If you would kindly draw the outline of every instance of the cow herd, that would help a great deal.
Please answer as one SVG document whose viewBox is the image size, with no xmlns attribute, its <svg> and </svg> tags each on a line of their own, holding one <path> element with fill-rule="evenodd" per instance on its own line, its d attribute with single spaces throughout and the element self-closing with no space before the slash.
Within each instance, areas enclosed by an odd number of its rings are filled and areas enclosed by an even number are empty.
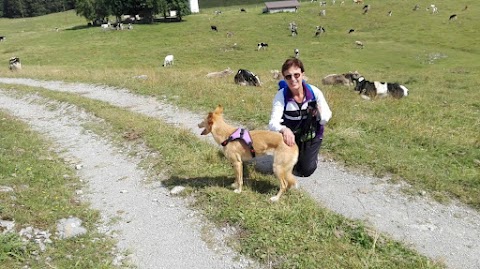
<svg viewBox="0 0 480 269">
<path fill-rule="evenodd" d="M 354 86 L 354 90 L 359 92 L 363 99 L 370 99 L 377 97 L 391 96 L 395 98 L 400 98 L 408 95 L 408 89 L 404 86 L 397 83 L 372 81 L 368 81 L 356 71 L 339 74 L 333 74 L 325 76 L 322 80 L 323 85 L 332 85 Z M 239 85 L 246 86 L 261 86 L 260 78 L 252 72 L 246 69 L 239 69 L 234 76 L 234 82 Z M 233 74 L 232 70 L 228 68 L 223 71 L 208 73 L 206 78 L 221 78 Z M 16 57 L 9 58 L 9 69 L 12 71 L 17 71 L 21 69 L 20 59 Z M 114 29 L 119 30 L 124 30 L 123 23 L 112 24 L 108 23 L 100 24 L 101 29 L 106 30 Z M 290 22 L 288 26 L 290 33 L 293 37 L 298 35 L 298 25 L 294 22 Z M 163 67 L 173 66 L 174 62 L 174 56 L 170 54 L 164 57 Z M 326 32 L 325 27 L 320 25 L 315 27 L 314 37 L 319 37 Z M 256 51 L 268 49 L 268 43 L 262 42 L 258 42 Z M 433 14 L 439 13 L 437 6 L 432 4 L 425 9 Z M 282 74 L 277 70 L 272 70 L 273 78 L 280 81 Z M 362 14 L 366 15 L 371 9 L 371 5 L 363 5 Z M 364 48 L 364 43 L 358 40 L 354 42 L 358 48 Z M 219 32 L 219 28 L 215 25 L 210 25 L 210 31 Z M 300 58 L 299 50 L 295 48 L 293 57 Z M 457 14 L 452 14 L 449 18 L 450 21 L 457 19 Z M 363 4 L 363 0 L 352 0 L 357 4 Z M 320 16 L 326 16 L 326 10 L 321 10 Z M 232 37 L 234 32 L 227 32 L 227 37 Z M 419 10 L 419 5 L 415 5 L 413 9 L 415 11 Z M 354 33 L 355 29 L 347 30 L 348 34 Z M 215 15 L 221 15 L 222 11 L 215 11 Z M 133 29 L 132 25 L 129 23 L 126 29 Z M 0 42 L 5 40 L 5 36 L 0 36 Z M 240 11 L 244 14 L 246 11 L 243 7 Z M 389 11 L 387 15 L 392 17 L 392 11 Z M 326 2 L 321 2 L 321 6 L 326 6 Z M 463 11 L 467 10 L 468 6 L 464 7 Z M 332 4 L 335 4 L 335 0 L 332 0 Z"/>
</svg>

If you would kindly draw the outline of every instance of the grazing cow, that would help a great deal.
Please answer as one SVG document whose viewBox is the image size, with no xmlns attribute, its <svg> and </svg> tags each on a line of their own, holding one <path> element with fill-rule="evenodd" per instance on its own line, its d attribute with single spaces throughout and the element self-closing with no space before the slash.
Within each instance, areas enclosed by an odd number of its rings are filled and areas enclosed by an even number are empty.
<svg viewBox="0 0 480 269">
<path fill-rule="evenodd" d="M 299 50 L 300 49 L 296 48 L 294 50 L 294 57 L 298 59 L 299 59 Z"/>
<path fill-rule="evenodd" d="M 320 6 L 326 6 L 327 4 L 327 2 L 325 1 L 321 1 L 320 4 Z"/>
<path fill-rule="evenodd" d="M 211 30 L 218 32 L 217 26 L 212 25 L 211 28 Z"/>
<path fill-rule="evenodd" d="M 119 22 L 115 24 L 114 27 L 116 30 L 123 30 L 124 28 L 123 23 Z"/>
<path fill-rule="evenodd" d="M 326 32 L 324 27 L 322 26 L 316 26 L 315 36 L 320 36 L 321 34 Z"/>
<path fill-rule="evenodd" d="M 260 80 L 259 80 L 258 76 L 253 73 L 250 71 L 243 69 L 239 69 L 237 73 L 234 78 L 234 82 L 239 85 L 246 86 L 261 86 Z"/>
<path fill-rule="evenodd" d="M 413 9 L 413 11 L 416 11 L 420 8 L 418 4 L 416 4 Z"/>
<path fill-rule="evenodd" d="M 391 96 L 398 99 L 408 95 L 409 90 L 404 86 L 397 83 L 381 82 L 376 81 L 372 82 L 368 81 L 362 76 L 354 79 L 355 83 L 356 81 L 355 91 L 358 91 L 362 98 L 366 100 L 370 100 L 376 96 L 381 97 Z"/>
<path fill-rule="evenodd" d="M 354 85 L 354 81 L 361 76 L 358 72 L 359 71 L 351 72 L 350 70 L 350 72 L 342 74 L 332 74 L 325 76 L 322 80 L 322 84 L 325 85 L 341 85 L 350 86 Z"/>
<path fill-rule="evenodd" d="M 214 11 L 215 15 L 219 15 L 222 14 L 222 11 L 218 10 L 216 10 Z"/>
<path fill-rule="evenodd" d="M 226 34 L 227 38 L 229 38 L 233 36 L 235 34 L 232 32 L 228 31 Z"/>
<path fill-rule="evenodd" d="M 241 9 L 240 11 L 242 12 L 246 12 L 246 9 L 242 8 Z"/>
<path fill-rule="evenodd" d="M 319 14 L 321 16 L 326 16 L 326 10 L 321 10 Z"/>
<path fill-rule="evenodd" d="M 11 57 L 9 60 L 9 69 L 12 71 L 17 71 L 21 69 L 22 68 L 21 65 L 20 59 L 17 57 Z"/>
<path fill-rule="evenodd" d="M 455 14 L 454 14 L 449 17 L 449 21 L 456 20 L 457 19 L 457 15 Z"/>
<path fill-rule="evenodd" d="M 106 23 L 101 24 L 101 28 L 104 30 L 109 30 L 111 26 L 112 25 L 108 22 Z"/>
<path fill-rule="evenodd" d="M 169 55 L 165 56 L 163 65 L 161 65 L 165 67 L 169 66 L 173 66 L 174 62 L 174 56 L 172 55 Z"/>
<path fill-rule="evenodd" d="M 364 47 L 364 46 L 363 42 L 359 41 L 355 41 L 355 44 L 359 47 L 363 49 Z"/>
<path fill-rule="evenodd" d="M 438 8 L 433 4 L 431 4 L 430 7 L 431 11 L 432 9 L 432 14 L 437 14 L 438 12 Z M 427 9 L 428 11 L 428 8 Z"/>
<path fill-rule="evenodd" d="M 289 28 L 291 32 L 292 37 L 293 36 L 296 36 L 298 34 L 297 30 L 297 26 L 295 22 L 291 22 L 290 24 L 289 22 Z"/>
<path fill-rule="evenodd" d="M 261 50 L 259 49 L 263 49 L 265 50 L 268 46 L 268 44 L 266 43 L 260 42 L 262 43 L 258 43 L 257 46 L 257 51 Z"/>
<path fill-rule="evenodd" d="M 6 37 L 4 36 L 0 36 L 0 42 L 7 40 L 6 39 Z"/>
<path fill-rule="evenodd" d="M 231 67 L 227 67 L 225 70 L 217 72 L 212 72 L 207 74 L 206 77 L 209 78 L 221 78 L 227 76 L 234 73 L 233 72 L 230 68 Z"/>
<path fill-rule="evenodd" d="M 363 2 L 363 0 L 353 0 L 354 3 L 358 4 L 362 4 Z"/>
<path fill-rule="evenodd" d="M 366 14 L 370 9 L 370 5 L 364 5 L 363 10 L 363 14 Z"/>
<path fill-rule="evenodd" d="M 356 30 L 354 29 L 350 29 L 348 32 L 348 34 L 352 33 Z"/>
</svg>

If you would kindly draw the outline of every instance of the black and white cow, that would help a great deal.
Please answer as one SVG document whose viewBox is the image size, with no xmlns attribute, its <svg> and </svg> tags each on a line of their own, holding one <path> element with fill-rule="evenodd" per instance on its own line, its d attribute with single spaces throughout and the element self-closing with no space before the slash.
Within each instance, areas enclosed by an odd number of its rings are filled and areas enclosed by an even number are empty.
<svg viewBox="0 0 480 269">
<path fill-rule="evenodd" d="M 409 90 L 404 86 L 397 83 L 381 82 L 375 81 L 371 82 L 366 80 L 363 76 L 353 78 L 356 83 L 354 90 L 359 92 L 359 93 L 363 99 L 370 100 L 376 96 L 381 97 L 391 96 L 394 98 L 401 98 L 408 95 Z"/>
<path fill-rule="evenodd" d="M 258 43 L 257 46 L 257 50 L 264 49 L 266 49 L 268 47 L 268 43 L 266 43 L 260 42 L 262 43 Z"/>
<path fill-rule="evenodd" d="M 239 69 L 237 73 L 234 78 L 235 83 L 239 85 L 246 86 L 261 86 L 260 80 L 259 80 L 258 76 L 251 72 L 251 71 L 243 69 Z"/>
<path fill-rule="evenodd" d="M 297 28 L 297 26 L 295 22 L 291 22 L 290 24 L 289 22 L 289 28 L 292 36 L 294 36 L 298 35 Z"/>
<path fill-rule="evenodd" d="M 324 27 L 322 26 L 316 26 L 315 35 L 316 36 L 321 36 L 323 32 L 324 34 L 326 31 Z"/>
<path fill-rule="evenodd" d="M 9 60 L 9 69 L 12 71 L 17 71 L 21 69 L 22 68 L 21 65 L 20 59 L 17 57 L 11 57 Z"/>
</svg>

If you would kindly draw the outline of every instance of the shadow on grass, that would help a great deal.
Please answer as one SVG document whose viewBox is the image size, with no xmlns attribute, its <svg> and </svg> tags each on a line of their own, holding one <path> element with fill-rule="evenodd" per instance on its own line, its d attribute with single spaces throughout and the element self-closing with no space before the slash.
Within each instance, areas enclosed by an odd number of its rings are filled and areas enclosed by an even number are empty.
<svg viewBox="0 0 480 269">
<path fill-rule="evenodd" d="M 95 27 L 96 26 L 91 26 L 86 24 L 84 25 L 77 25 L 66 29 L 64 29 L 68 31 L 71 30 L 81 30 Z"/>
<path fill-rule="evenodd" d="M 176 186 L 180 186 L 189 187 L 199 190 L 208 188 L 213 187 L 220 187 L 234 191 L 231 186 L 234 181 L 234 177 L 203 177 L 185 178 L 173 176 L 170 179 L 162 181 L 162 185 L 170 189 Z M 257 180 L 249 179 L 248 173 L 244 173 L 244 189 L 246 188 L 250 189 L 255 192 L 262 194 L 275 193 L 279 189 L 279 184 L 280 183 L 276 184 L 277 181 L 273 182 L 265 179 Z"/>
</svg>

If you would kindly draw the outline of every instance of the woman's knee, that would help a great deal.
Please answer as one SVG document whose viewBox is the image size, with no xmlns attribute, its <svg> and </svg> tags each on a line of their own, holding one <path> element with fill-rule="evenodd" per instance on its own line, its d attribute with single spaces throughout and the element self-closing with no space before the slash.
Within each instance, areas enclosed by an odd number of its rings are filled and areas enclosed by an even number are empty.
<svg viewBox="0 0 480 269">
<path fill-rule="evenodd" d="M 303 174 L 306 178 L 307 177 L 313 174 L 317 168 L 317 165 L 316 164 L 308 167 L 305 167 L 303 170 Z"/>
<path fill-rule="evenodd" d="M 294 170 L 294 174 L 297 176 L 303 177 L 307 177 L 313 174 L 317 168 L 317 164 L 315 162 L 314 164 L 304 165 L 299 167 L 297 166 Z"/>
</svg>

